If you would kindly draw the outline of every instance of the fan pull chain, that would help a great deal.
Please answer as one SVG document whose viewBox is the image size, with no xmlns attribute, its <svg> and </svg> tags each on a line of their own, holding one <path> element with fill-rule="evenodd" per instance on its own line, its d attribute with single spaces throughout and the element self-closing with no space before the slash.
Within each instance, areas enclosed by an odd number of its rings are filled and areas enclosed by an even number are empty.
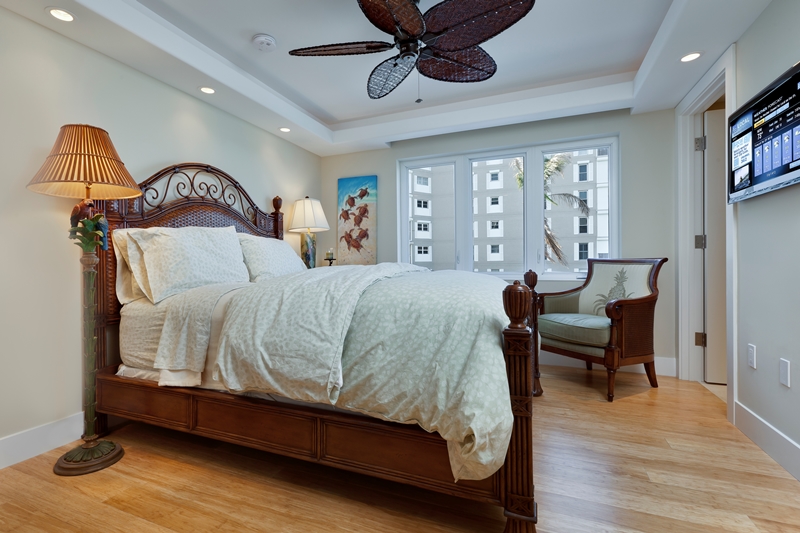
<svg viewBox="0 0 800 533">
<path fill-rule="evenodd" d="M 418 86 L 418 97 L 415 103 L 419 104 L 423 101 L 420 96 L 420 75 L 419 70 L 417 70 Z"/>
</svg>

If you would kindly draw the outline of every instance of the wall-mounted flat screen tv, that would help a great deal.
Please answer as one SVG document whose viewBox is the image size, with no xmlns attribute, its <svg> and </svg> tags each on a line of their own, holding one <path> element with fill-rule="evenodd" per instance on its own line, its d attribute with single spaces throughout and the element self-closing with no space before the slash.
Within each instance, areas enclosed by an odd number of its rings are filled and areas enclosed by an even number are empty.
<svg viewBox="0 0 800 533">
<path fill-rule="evenodd" d="M 800 182 L 800 63 L 798 63 L 736 111 L 729 120 L 730 160 L 728 179 L 728 202 L 733 203 L 782 188 Z"/>
</svg>

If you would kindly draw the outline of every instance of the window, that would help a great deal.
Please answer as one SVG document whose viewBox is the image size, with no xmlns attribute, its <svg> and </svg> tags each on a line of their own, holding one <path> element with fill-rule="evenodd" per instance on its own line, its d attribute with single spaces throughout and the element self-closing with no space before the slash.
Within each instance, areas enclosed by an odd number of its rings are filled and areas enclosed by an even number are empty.
<svg viewBox="0 0 800 533">
<path fill-rule="evenodd" d="M 436 255 L 429 249 L 426 266 L 435 270 L 445 268 L 498 274 L 504 279 L 516 279 L 530 268 L 548 279 L 574 279 L 587 268 L 586 260 L 593 257 L 618 257 L 619 231 L 617 163 L 619 159 L 617 138 L 596 139 L 514 149 L 504 153 L 462 154 L 440 159 L 423 159 L 398 162 L 401 171 L 399 213 L 405 222 L 398 224 L 400 260 L 413 262 L 418 255 L 425 261 L 424 254 L 417 254 L 417 246 L 436 246 Z M 427 178 L 431 193 L 425 194 L 415 190 L 418 175 Z M 418 224 L 429 223 L 428 232 L 418 231 Z"/>
<path fill-rule="evenodd" d="M 405 228 L 407 236 L 405 243 L 406 248 L 401 255 L 404 261 L 415 263 L 419 262 L 432 269 L 451 269 L 455 267 L 455 246 L 453 226 L 454 206 L 453 202 L 455 165 L 444 163 L 436 165 L 423 165 L 416 167 L 407 167 L 405 171 L 404 188 L 407 200 Z M 435 246 L 437 254 L 432 254 Z"/>
<path fill-rule="evenodd" d="M 504 196 L 486 196 L 486 214 L 497 213 L 503 213 L 504 200 Z M 521 203 L 521 190 L 519 199 Z"/>
<path fill-rule="evenodd" d="M 414 212 L 415 215 L 427 217 L 432 217 L 433 215 L 431 208 L 431 201 L 420 199 L 416 199 L 416 206 Z"/>
<path fill-rule="evenodd" d="M 418 222 L 416 225 L 416 231 L 414 235 L 416 239 L 432 239 L 431 225 L 430 222 Z"/>
<path fill-rule="evenodd" d="M 615 257 L 616 249 L 612 237 L 611 224 L 617 224 L 618 216 L 612 209 L 612 181 L 610 171 L 610 156 L 599 157 L 600 148 L 605 148 L 609 154 L 612 146 L 604 143 L 579 150 L 557 150 L 545 152 L 546 196 L 551 199 L 551 209 L 547 210 L 549 234 L 546 245 L 545 270 L 567 277 L 574 277 L 574 273 L 587 269 L 586 259 L 605 253 L 610 257 Z M 579 187 L 575 187 L 575 182 L 581 182 Z"/>
<path fill-rule="evenodd" d="M 503 220 L 488 220 L 486 223 L 486 237 L 495 239 L 504 237 L 504 225 Z"/>
<path fill-rule="evenodd" d="M 428 263 L 432 262 L 432 248 L 429 246 L 416 246 L 415 263 Z"/>
<path fill-rule="evenodd" d="M 588 181 L 588 165 L 586 164 L 582 164 L 578 165 L 578 181 L 579 181 L 583 182 Z"/>
<path fill-rule="evenodd" d="M 487 261 L 492 262 L 500 262 L 504 260 L 504 244 L 491 244 L 486 246 L 487 252 Z M 497 268 L 496 266 L 492 268 Z"/>
</svg>

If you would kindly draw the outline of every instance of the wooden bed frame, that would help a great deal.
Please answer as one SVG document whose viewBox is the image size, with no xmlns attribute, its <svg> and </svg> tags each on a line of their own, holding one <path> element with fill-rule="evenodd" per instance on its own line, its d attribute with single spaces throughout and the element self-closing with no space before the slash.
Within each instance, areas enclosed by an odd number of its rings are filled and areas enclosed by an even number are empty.
<svg viewBox="0 0 800 533">
<path fill-rule="evenodd" d="M 535 331 L 535 274 L 529 271 L 525 280 L 531 287 L 516 282 L 503 292 L 504 303 L 511 323 L 503 332 L 504 348 L 514 418 L 513 433 L 504 466 L 491 477 L 478 481 L 453 481 L 445 440 L 414 425 L 392 423 L 344 412 L 274 402 L 196 388 L 160 387 L 154 382 L 115 376 L 118 363 L 118 331 L 120 305 L 115 292 L 116 264 L 113 249 L 100 253 L 97 289 L 97 401 L 98 433 L 108 432 L 107 415 L 113 415 L 395 481 L 443 493 L 502 506 L 507 519 L 505 533 L 535 533 L 537 509 L 533 493 L 532 396 L 542 394 L 538 382 L 538 343 L 533 342 Z M 275 197 L 273 213 L 262 212 L 233 178 L 216 168 L 200 163 L 185 163 L 166 168 L 140 184 L 144 196 L 133 200 L 95 201 L 98 210 L 104 211 L 111 229 L 134 227 L 235 226 L 238 232 L 283 239 L 282 199 Z"/>
</svg>

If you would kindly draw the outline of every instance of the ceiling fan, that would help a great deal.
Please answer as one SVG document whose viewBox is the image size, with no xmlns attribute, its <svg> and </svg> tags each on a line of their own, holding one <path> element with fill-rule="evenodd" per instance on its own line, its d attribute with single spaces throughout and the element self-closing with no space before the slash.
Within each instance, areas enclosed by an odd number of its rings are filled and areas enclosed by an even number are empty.
<svg viewBox="0 0 800 533">
<path fill-rule="evenodd" d="M 289 52 L 292 56 L 321 56 L 354 55 L 384 52 L 397 47 L 399 54 L 379 64 L 372 72 L 367 83 L 367 91 L 370 98 L 379 99 L 393 91 L 416 67 L 421 74 L 432 79 L 451 82 L 477 82 L 487 80 L 496 72 L 497 66 L 492 57 L 478 45 L 499 34 L 527 15 L 536 0 L 446 0 L 434 6 L 423 15 L 417 6 L 420 0 L 358 0 L 359 6 L 371 23 L 383 32 L 394 36 L 394 43 L 378 41 L 354 42 L 300 48 Z"/>
</svg>

